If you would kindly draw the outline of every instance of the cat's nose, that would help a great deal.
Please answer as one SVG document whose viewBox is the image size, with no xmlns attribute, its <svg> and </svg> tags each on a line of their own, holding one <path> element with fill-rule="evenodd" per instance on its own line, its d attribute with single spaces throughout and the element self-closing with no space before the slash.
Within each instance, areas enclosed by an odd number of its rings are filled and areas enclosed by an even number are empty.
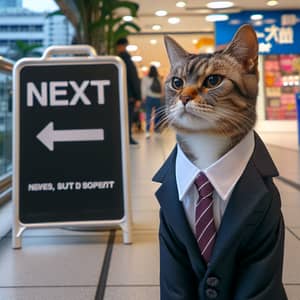
<svg viewBox="0 0 300 300">
<path fill-rule="evenodd" d="M 189 101 L 193 99 L 194 98 L 190 95 L 180 95 L 179 98 L 182 102 L 184 106 L 185 105 L 189 102 Z"/>
</svg>

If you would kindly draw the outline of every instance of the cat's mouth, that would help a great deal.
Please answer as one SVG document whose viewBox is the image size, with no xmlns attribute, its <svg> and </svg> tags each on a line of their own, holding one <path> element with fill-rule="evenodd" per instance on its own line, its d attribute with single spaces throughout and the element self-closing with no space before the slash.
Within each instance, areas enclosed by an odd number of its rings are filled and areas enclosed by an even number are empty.
<svg viewBox="0 0 300 300">
<path fill-rule="evenodd" d="M 191 105 L 193 104 L 189 105 L 188 104 L 184 106 L 184 112 L 187 113 L 188 113 L 197 117 L 201 117 L 204 114 L 213 113 L 214 109 L 215 108 L 211 105 L 209 104 Z"/>
</svg>

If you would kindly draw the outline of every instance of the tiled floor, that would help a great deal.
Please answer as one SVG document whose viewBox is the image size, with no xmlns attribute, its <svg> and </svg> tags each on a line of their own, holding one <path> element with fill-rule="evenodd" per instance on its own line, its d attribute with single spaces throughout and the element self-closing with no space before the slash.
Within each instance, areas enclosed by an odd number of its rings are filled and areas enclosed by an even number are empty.
<svg viewBox="0 0 300 300">
<path fill-rule="evenodd" d="M 11 237 L 8 236 L 0 241 L 0 300 L 94 300 L 107 248 L 108 232 L 79 232 L 59 229 L 27 230 L 23 239 L 23 248 L 19 250 L 11 250 Z M 143 134 L 136 136 L 140 143 L 140 148 L 130 148 L 132 185 L 133 245 L 126 245 L 122 244 L 122 235 L 118 230 L 113 247 L 108 271 L 105 291 L 103 299 L 108 300 L 152 300 L 159 299 L 159 254 L 157 234 L 158 226 L 158 213 L 159 207 L 154 197 L 154 193 L 158 185 L 151 182 L 151 178 L 170 152 L 174 145 L 174 136 L 170 131 L 147 140 Z M 282 205 L 286 226 L 286 242 L 283 280 L 290 300 L 300 300 L 300 191 L 278 179 L 276 183 L 281 193 L 282 199 Z M 282 146 L 279 135 L 272 134 L 262 135 L 271 146 L 268 146 L 283 177 L 300 184 L 300 174 L 299 153 L 296 146 L 292 151 Z M 297 145 L 296 135 L 289 135 L 290 142 L 285 145 Z"/>
</svg>

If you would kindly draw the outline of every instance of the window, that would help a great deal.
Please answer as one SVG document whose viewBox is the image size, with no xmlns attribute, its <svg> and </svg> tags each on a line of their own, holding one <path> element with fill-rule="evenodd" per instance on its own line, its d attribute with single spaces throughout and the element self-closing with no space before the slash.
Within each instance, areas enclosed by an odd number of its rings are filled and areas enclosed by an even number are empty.
<svg viewBox="0 0 300 300">
<path fill-rule="evenodd" d="M 5 73 L 1 73 L 0 69 L 0 176 L 1 176 L 10 171 L 12 167 L 12 76 Z"/>
</svg>

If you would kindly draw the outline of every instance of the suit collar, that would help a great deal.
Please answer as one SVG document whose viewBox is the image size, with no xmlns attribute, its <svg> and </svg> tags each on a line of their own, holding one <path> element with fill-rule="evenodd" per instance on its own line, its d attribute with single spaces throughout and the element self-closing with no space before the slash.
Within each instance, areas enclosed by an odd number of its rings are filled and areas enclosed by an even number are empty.
<svg viewBox="0 0 300 300">
<path fill-rule="evenodd" d="M 278 171 L 266 147 L 256 132 L 254 132 L 255 140 L 255 146 L 253 156 L 253 161 L 258 172 L 264 177 L 275 177 L 279 175 Z"/>
<path fill-rule="evenodd" d="M 253 153 L 255 143 L 252 129 L 241 141 L 216 161 L 206 168 L 204 169 L 199 169 L 185 154 L 181 149 L 179 145 L 177 145 L 176 167 L 176 180 L 179 193 L 179 199 L 182 200 L 187 191 L 191 188 L 197 176 L 200 172 L 204 173 L 222 200 L 227 202 L 233 190 L 235 185 L 241 176 L 247 165 L 249 160 Z"/>
<path fill-rule="evenodd" d="M 278 171 L 267 150 L 264 144 L 256 132 L 254 130 L 255 146 L 252 157 L 249 159 L 252 159 L 258 172 L 264 177 L 274 177 L 279 175 Z M 166 177 L 169 173 L 169 168 L 170 170 L 171 165 L 175 164 L 177 152 L 177 146 L 173 150 L 167 159 L 159 170 L 152 179 L 155 183 L 156 182 L 162 183 Z"/>
<path fill-rule="evenodd" d="M 163 183 L 157 191 L 156 196 L 159 202 L 168 224 L 171 224 L 172 228 L 177 235 L 181 243 L 186 246 L 186 250 L 191 260 L 195 272 L 200 278 L 205 272 L 206 266 L 200 254 L 196 240 L 190 228 L 182 206 L 182 202 L 179 202 L 175 174 L 176 146 L 166 162 L 154 177 L 153 180 Z"/>
<path fill-rule="evenodd" d="M 152 179 L 152 181 L 160 183 L 162 183 L 167 175 L 170 173 L 170 168 L 174 168 L 176 159 L 177 151 L 177 147 L 175 146 L 173 150 L 167 159 L 159 170 L 154 176 Z"/>
</svg>

